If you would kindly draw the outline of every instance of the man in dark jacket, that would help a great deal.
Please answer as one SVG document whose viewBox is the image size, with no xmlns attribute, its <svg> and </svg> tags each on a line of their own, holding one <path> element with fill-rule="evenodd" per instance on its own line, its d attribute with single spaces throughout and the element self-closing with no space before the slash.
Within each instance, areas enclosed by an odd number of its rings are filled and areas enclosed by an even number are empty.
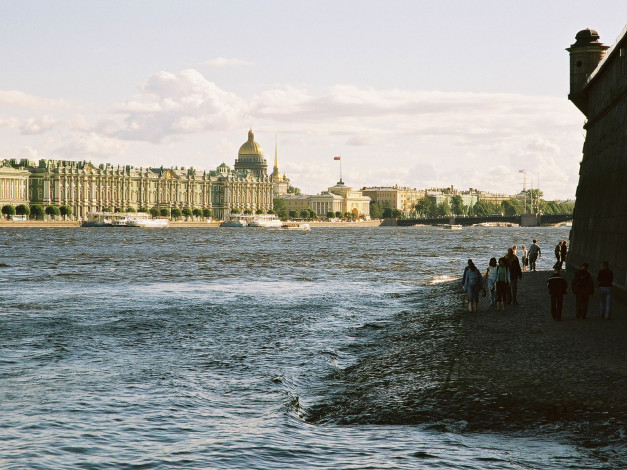
<svg viewBox="0 0 627 470">
<path fill-rule="evenodd" d="M 562 245 L 562 241 L 559 241 L 558 245 L 556 245 L 555 250 L 556 264 L 553 266 L 555 267 L 559 266 L 561 270 L 561 255 Z"/>
<path fill-rule="evenodd" d="M 551 297 L 551 314 L 554 320 L 561 321 L 563 302 L 563 295 L 565 295 L 567 290 L 567 282 L 560 274 L 560 268 L 555 266 L 554 272 L 547 282 L 547 286 Z"/>
<path fill-rule="evenodd" d="M 575 273 L 571 286 L 573 294 L 576 296 L 576 317 L 578 318 L 586 319 L 588 308 L 589 299 L 593 295 L 594 289 L 594 285 L 592 276 L 588 271 L 588 263 L 583 263 L 582 268 Z"/>
<path fill-rule="evenodd" d="M 613 281 L 613 273 L 609 268 L 609 261 L 603 261 L 603 268 L 598 273 L 597 280 L 599 284 L 600 310 L 600 316 L 605 319 L 609 320 L 611 316 L 611 297 Z"/>
<path fill-rule="evenodd" d="M 510 271 L 510 275 L 511 279 L 510 288 L 507 292 L 507 304 L 517 304 L 517 288 L 518 280 L 522 278 L 522 271 L 518 257 L 513 253 L 513 248 L 509 248 L 507 253 L 504 257 L 508 266 Z"/>
</svg>

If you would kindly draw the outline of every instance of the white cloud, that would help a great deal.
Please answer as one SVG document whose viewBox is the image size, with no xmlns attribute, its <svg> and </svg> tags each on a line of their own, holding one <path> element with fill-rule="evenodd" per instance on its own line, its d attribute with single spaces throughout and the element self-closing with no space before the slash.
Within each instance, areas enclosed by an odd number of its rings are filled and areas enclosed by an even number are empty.
<svg viewBox="0 0 627 470">
<path fill-rule="evenodd" d="M 9 118 L 5 118 L 0 116 L 0 128 L 14 128 L 18 126 L 19 120 L 15 118 L 11 117 Z"/>
<path fill-rule="evenodd" d="M 53 153 L 59 156 L 55 158 L 66 159 L 86 160 L 95 159 L 106 159 L 123 153 L 128 148 L 127 144 L 117 139 L 100 135 L 94 132 L 88 132 L 79 134 L 72 137 L 71 140 L 57 147 Z M 128 163 L 133 165 L 133 162 Z"/>
<path fill-rule="evenodd" d="M 22 135 L 36 136 L 54 127 L 58 141 L 45 143 L 45 151 L 53 150 L 62 158 L 118 158 L 132 165 L 149 164 L 156 160 L 209 169 L 223 162 L 231 165 L 250 125 L 263 147 L 273 146 L 274 134 L 279 134 L 279 167 L 304 191 L 316 193 L 335 183 L 338 177 L 332 155 L 343 154 L 344 181 L 355 186 L 397 184 L 415 187 L 439 186 L 474 187 L 497 192 L 518 192 L 523 184 L 518 170 L 524 168 L 532 175 L 539 173 L 546 196 L 566 197 L 574 195 L 583 139 L 581 135 L 581 117 L 566 100 L 560 97 L 388 89 L 339 85 L 329 88 L 326 93 L 314 93 L 306 88 L 286 85 L 269 88 L 248 98 L 226 90 L 191 68 L 178 73 L 160 72 L 152 75 L 133 97 L 113 107 L 110 115 L 103 114 L 64 116 L 49 112 L 42 118 L 26 117 L 20 129 Z M 17 103 L 33 102 L 30 95 L 15 93 L 0 96 Z M 17 122 L 13 118 L 0 120 L 0 126 L 10 130 Z"/>
<path fill-rule="evenodd" d="M 49 116 L 44 116 L 37 119 L 28 119 L 24 122 L 20 128 L 20 132 L 23 134 L 28 135 L 42 134 L 54 128 L 58 124 L 56 120 Z"/>
<path fill-rule="evenodd" d="M 45 106 L 48 107 L 61 105 L 62 101 L 43 98 L 32 95 L 16 90 L 0 90 L 0 105 L 6 106 L 25 107 L 41 107 Z"/>
<path fill-rule="evenodd" d="M 234 58 L 225 58 L 219 57 L 205 62 L 201 65 L 207 65 L 213 67 L 220 68 L 229 67 L 250 66 L 254 63 Z"/>
<path fill-rule="evenodd" d="M 232 93 L 222 90 L 195 70 L 189 69 L 176 74 L 160 72 L 152 76 L 141 90 L 141 94 L 131 101 L 116 106 L 114 111 L 123 116 L 125 127 L 116 132 L 118 137 L 130 140 L 143 140 L 157 143 L 168 136 L 226 129 L 248 113 L 245 100 Z"/>
</svg>

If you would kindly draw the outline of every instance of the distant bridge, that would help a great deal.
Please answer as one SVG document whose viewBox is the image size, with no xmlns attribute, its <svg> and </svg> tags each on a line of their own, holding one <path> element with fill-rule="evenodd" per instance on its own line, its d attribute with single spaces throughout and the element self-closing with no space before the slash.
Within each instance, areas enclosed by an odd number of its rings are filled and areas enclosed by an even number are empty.
<svg viewBox="0 0 627 470">
<path fill-rule="evenodd" d="M 574 215 L 570 214 L 545 214 L 539 215 L 531 214 L 527 214 L 523 216 L 519 215 L 513 216 L 500 216 L 470 217 L 456 216 L 432 218 L 397 219 L 397 226 L 430 225 L 451 224 L 455 224 L 467 226 L 484 223 L 513 224 L 517 224 L 521 226 L 536 226 L 545 225 L 547 226 L 572 221 Z"/>
</svg>

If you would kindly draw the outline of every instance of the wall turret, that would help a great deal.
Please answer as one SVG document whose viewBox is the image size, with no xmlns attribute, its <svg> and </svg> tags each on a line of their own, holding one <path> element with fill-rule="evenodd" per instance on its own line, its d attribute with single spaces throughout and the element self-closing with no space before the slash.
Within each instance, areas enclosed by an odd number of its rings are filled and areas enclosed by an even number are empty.
<svg viewBox="0 0 627 470">
<path fill-rule="evenodd" d="M 595 31 L 588 28 L 578 32 L 576 36 L 576 42 L 566 49 L 570 54 L 570 92 L 568 97 L 587 117 L 588 111 L 588 99 L 586 91 L 585 91 L 588 79 L 593 72 L 604 57 L 606 51 L 609 47 L 599 42 L 599 34 Z"/>
</svg>

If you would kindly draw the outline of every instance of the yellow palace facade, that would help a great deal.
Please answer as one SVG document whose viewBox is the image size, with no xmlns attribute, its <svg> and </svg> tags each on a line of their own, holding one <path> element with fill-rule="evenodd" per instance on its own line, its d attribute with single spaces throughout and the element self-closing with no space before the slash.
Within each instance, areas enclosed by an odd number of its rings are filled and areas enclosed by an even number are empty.
<svg viewBox="0 0 627 470">
<path fill-rule="evenodd" d="M 254 140 L 254 135 L 251 129 L 248 141 L 241 146 L 233 170 L 223 163 L 213 171 L 203 171 L 192 168 L 137 168 L 130 166 L 103 164 L 96 166 L 86 161 L 41 160 L 37 163 L 29 160 L 5 160 L 0 163 L 0 204 L 38 204 L 44 206 L 70 206 L 74 217 L 84 219 L 88 213 L 106 210 L 149 209 L 155 207 L 161 209 L 211 209 L 214 218 L 222 218 L 234 210 L 269 211 L 273 206 L 273 193 L 278 173 L 275 160 L 275 174 L 267 175 L 267 166 L 261 147 Z M 283 175 L 280 182 L 284 184 L 287 180 Z M 2 197 L 4 188 L 8 197 Z"/>
</svg>

